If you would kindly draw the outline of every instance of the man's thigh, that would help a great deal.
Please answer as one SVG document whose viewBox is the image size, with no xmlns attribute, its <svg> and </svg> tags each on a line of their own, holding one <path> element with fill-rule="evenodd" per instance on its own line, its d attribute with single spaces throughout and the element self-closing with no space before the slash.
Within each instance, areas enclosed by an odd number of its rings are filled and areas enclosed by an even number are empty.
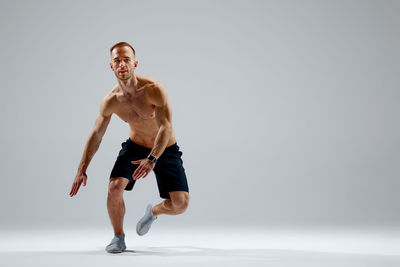
<svg viewBox="0 0 400 267">
<path fill-rule="evenodd" d="M 166 199 L 171 199 L 171 194 L 176 197 L 188 197 L 189 189 L 185 172 L 183 167 L 180 163 L 174 164 L 164 163 L 160 163 L 154 170 L 159 191 L 160 197 Z"/>
</svg>

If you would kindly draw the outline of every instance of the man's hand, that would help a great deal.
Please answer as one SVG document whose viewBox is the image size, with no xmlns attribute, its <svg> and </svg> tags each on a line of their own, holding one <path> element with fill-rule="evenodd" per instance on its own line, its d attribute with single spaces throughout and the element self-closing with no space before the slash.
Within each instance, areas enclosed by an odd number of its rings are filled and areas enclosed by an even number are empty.
<svg viewBox="0 0 400 267">
<path fill-rule="evenodd" d="M 140 165 L 135 171 L 132 176 L 134 180 L 141 179 L 139 178 L 144 178 L 154 169 L 155 165 L 155 163 L 150 160 L 146 158 L 144 159 L 133 161 L 130 162 L 133 164 L 140 164 Z"/>
<path fill-rule="evenodd" d="M 77 173 L 71 189 L 70 193 L 69 193 L 71 197 L 77 194 L 78 191 L 82 183 L 83 183 L 83 186 L 86 186 L 87 178 L 87 176 L 85 172 L 79 171 Z"/>
</svg>

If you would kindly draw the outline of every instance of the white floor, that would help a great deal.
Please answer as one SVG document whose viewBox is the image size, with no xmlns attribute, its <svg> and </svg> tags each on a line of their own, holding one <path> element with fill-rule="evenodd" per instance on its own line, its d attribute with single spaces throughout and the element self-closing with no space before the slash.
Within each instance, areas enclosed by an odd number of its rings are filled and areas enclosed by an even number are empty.
<svg viewBox="0 0 400 267">
<path fill-rule="evenodd" d="M 293 230 L 285 229 L 241 228 L 203 228 L 179 229 L 163 228 L 158 225 L 154 225 L 148 234 L 142 237 L 137 236 L 133 228 L 126 230 L 126 237 L 127 251 L 119 254 L 110 254 L 105 251 L 105 247 L 112 239 L 110 228 L 104 229 L 38 230 L 26 230 L 12 231 L 3 229 L 0 233 L 0 266 L 107 266 L 222 266 L 280 266 L 284 267 L 295 266 L 307 267 L 318 266 L 324 267 L 337 266 L 343 267 L 400 266 L 400 231 L 351 229 L 314 229 L 310 230 L 302 229 Z"/>
</svg>

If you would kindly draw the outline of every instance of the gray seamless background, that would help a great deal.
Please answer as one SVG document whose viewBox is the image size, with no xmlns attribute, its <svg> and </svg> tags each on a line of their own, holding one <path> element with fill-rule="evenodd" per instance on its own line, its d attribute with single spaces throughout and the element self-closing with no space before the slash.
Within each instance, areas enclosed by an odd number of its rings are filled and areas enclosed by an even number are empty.
<svg viewBox="0 0 400 267">
<path fill-rule="evenodd" d="M 396 226 L 400 221 L 398 210 L 399 196 L 399 92 L 400 2 L 396 1 L 9 1 L 1 0 L 0 4 L 1 110 L 2 117 L 1 146 L 2 191 L 0 195 L 1 225 L 7 227 L 111 226 L 106 207 L 108 177 L 122 143 L 128 136 L 128 126 L 114 115 L 100 146 L 88 169 L 88 182 L 73 199 L 68 195 L 89 134 L 94 124 L 101 100 L 117 81 L 109 66 L 109 48 L 118 41 L 129 41 L 136 50 L 139 63 L 136 74 L 154 77 L 166 86 L 173 111 L 173 124 L 190 186 L 191 202 L 187 212 L 179 216 L 164 216 L 162 224 L 181 227 L 212 224 L 268 226 Z M 148 202 L 156 203 L 160 201 L 153 172 L 144 180 L 137 182 L 133 191 L 124 193 L 126 208 L 125 224 L 133 228 Z"/>
</svg>

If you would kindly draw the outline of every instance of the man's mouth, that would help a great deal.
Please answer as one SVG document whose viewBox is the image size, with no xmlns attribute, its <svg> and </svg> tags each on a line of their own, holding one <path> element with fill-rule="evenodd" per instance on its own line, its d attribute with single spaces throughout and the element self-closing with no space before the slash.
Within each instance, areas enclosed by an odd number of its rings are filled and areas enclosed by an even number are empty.
<svg viewBox="0 0 400 267">
<path fill-rule="evenodd" d="M 120 71 L 120 74 L 124 74 L 128 71 Z"/>
</svg>

